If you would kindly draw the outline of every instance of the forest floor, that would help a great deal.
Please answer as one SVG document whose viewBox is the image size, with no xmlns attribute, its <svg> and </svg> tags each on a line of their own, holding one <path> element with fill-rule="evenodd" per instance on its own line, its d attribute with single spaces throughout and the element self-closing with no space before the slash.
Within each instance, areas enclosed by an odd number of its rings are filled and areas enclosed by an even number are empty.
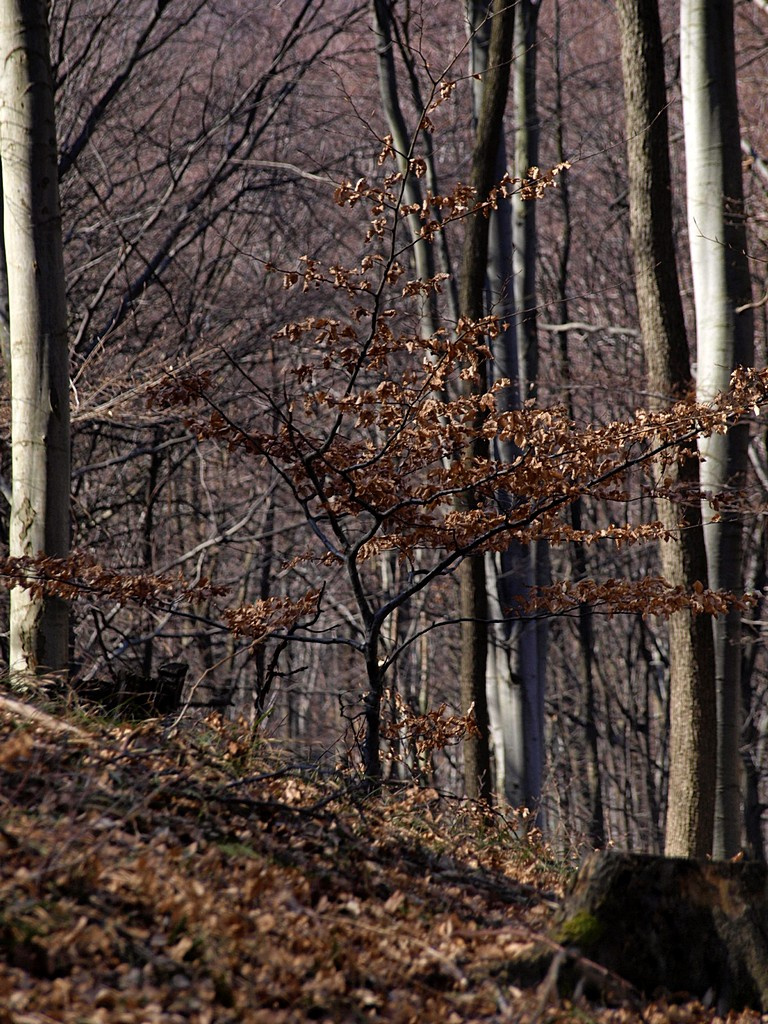
<svg viewBox="0 0 768 1024">
<path fill-rule="evenodd" d="M 536 835 L 520 830 L 520 822 L 417 786 L 364 798 L 348 776 L 325 777 L 289 762 L 271 746 L 216 718 L 171 733 L 159 723 L 111 723 L 0 693 L 0 1024 L 85 1024 L 363 1022 L 458 1024 L 466 1022 L 696 1024 L 718 1018 L 685 996 L 651 1001 L 566 998 L 548 981 L 522 989 L 508 967 L 519 951 L 544 938 L 573 865 L 560 864 Z M 730 1014 L 731 1023 L 760 1021 L 759 1013 Z"/>
</svg>

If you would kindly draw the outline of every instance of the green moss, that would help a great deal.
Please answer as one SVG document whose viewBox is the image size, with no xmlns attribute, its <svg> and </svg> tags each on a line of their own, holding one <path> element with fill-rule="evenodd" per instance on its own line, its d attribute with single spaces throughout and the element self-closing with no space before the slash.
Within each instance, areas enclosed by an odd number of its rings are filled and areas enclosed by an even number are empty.
<svg viewBox="0 0 768 1024">
<path fill-rule="evenodd" d="M 261 859 L 260 855 L 251 847 L 245 844 L 237 842 L 221 842 L 216 844 L 218 847 L 226 856 L 235 858 L 242 857 L 249 859 L 257 860 Z"/>
<path fill-rule="evenodd" d="M 580 910 L 561 923 L 555 930 L 553 938 L 562 945 L 573 945 L 586 950 L 598 942 L 604 931 L 604 926 L 595 916 L 584 910 Z"/>
</svg>

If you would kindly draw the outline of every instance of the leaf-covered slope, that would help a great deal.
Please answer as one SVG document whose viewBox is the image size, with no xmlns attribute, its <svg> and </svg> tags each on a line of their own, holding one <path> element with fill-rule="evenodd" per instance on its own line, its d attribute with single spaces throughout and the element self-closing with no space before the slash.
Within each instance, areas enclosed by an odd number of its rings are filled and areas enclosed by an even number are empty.
<svg viewBox="0 0 768 1024">
<path fill-rule="evenodd" d="M 263 746 L 252 747 L 243 733 L 214 719 L 171 737 L 152 724 L 108 726 L 20 716 L 18 707 L 0 707 L 0 1024 L 206 1022 L 388 1021 L 451 1024 L 474 1021 L 667 1020 L 665 1006 L 629 1009 L 574 1008 L 538 990 L 521 990 L 509 981 L 508 960 L 546 927 L 563 873 L 529 835 L 517 839 L 509 822 L 416 788 L 362 800 L 344 777 L 326 779 L 287 765 Z M 672 1007 L 679 1020 L 710 1020 L 712 1015 L 695 1006 Z"/>
</svg>

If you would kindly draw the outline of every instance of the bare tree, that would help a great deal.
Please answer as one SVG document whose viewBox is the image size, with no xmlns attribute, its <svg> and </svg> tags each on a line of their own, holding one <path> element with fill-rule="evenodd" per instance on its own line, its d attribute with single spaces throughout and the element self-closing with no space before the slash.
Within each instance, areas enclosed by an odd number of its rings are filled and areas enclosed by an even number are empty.
<svg viewBox="0 0 768 1024">
<path fill-rule="evenodd" d="M 644 340 L 651 400 L 659 406 L 689 394 L 693 385 L 675 255 L 672 215 L 662 37 L 657 0 L 618 0 L 626 106 L 630 216 L 640 323 Z M 685 609 L 670 617 L 670 769 L 665 850 L 669 856 L 706 856 L 712 853 L 715 769 L 715 698 L 711 623 Z M 658 510 L 672 540 L 661 545 L 660 558 L 664 577 L 673 585 L 685 587 L 706 582 L 706 560 L 698 495 L 698 462 L 693 456 L 660 468 Z"/>
<path fill-rule="evenodd" d="M 241 583 L 260 589 L 262 561 L 273 562 L 261 534 L 269 531 L 258 496 L 223 486 L 218 457 L 202 462 L 199 447 L 178 419 L 147 413 L 142 390 L 165 362 L 225 363 L 224 350 L 272 374 L 269 328 L 283 317 L 281 288 L 255 288 L 253 253 L 263 261 L 285 249 L 285 231 L 311 254 L 332 242 L 341 246 L 332 217 L 320 215 L 316 196 L 329 194 L 332 170 L 350 151 L 318 147 L 309 163 L 291 126 L 311 123 L 299 91 L 312 74 L 334 102 L 335 80 L 316 70 L 343 32 L 352 32 L 362 6 L 290 1 L 265 13 L 199 0 L 126 5 L 57 0 L 52 11 L 56 97 L 63 134 L 59 170 L 66 225 L 65 252 L 73 350 L 73 420 L 75 541 L 99 556 L 159 571 L 172 565 L 201 572 L 243 573 Z M 203 621 L 181 625 L 134 610 L 94 607 L 74 622 L 78 671 L 87 676 L 129 670 L 142 672 L 166 658 L 188 657 L 198 677 L 224 654 L 224 636 Z M 225 670 L 240 680 L 243 658 Z M 218 668 L 223 692 L 230 685 Z"/>
<path fill-rule="evenodd" d="M 689 239 L 695 298 L 697 345 L 697 394 L 704 401 L 727 389 L 733 368 L 751 365 L 754 359 L 753 320 L 744 213 L 732 2 L 728 0 L 683 0 L 681 7 L 681 69 L 685 134 Z M 748 425 L 741 424 L 701 441 L 701 482 L 707 498 L 703 506 L 709 585 L 737 590 L 742 586 L 742 520 L 737 500 L 747 472 Z M 717 701 L 717 778 L 714 853 L 717 857 L 733 856 L 741 843 L 740 742 L 741 714 L 741 614 L 735 609 L 714 624 Z"/>
<path fill-rule="evenodd" d="M 11 556 L 66 556 L 70 538 L 69 495 L 70 442 L 67 324 L 61 222 L 58 191 L 56 134 L 46 4 L 43 0 L 7 0 L 0 5 L 0 49 L 2 64 L 0 119 L 0 156 L 3 184 L 3 229 L 7 269 L 12 409 L 12 494 L 10 548 Z M 66 603 L 58 596 L 39 597 L 33 591 L 14 588 L 11 594 L 10 637 L 10 665 L 12 673 L 65 670 L 68 662 L 68 612 Z"/>
</svg>

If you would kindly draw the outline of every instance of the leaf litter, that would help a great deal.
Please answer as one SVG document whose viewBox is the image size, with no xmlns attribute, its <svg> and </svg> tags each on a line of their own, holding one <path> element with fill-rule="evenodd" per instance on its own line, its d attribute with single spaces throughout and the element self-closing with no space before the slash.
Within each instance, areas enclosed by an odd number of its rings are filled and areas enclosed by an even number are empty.
<svg viewBox="0 0 768 1024">
<path fill-rule="evenodd" d="M 304 1021 L 427 1024 L 600 1022 L 604 1024 L 698 1024 L 717 1020 L 713 1012 L 692 1001 L 566 1000 L 547 982 L 525 989 L 510 972 L 510 960 L 545 934 L 572 865 L 562 865 L 520 815 L 504 815 L 413 785 L 365 797 L 353 777 L 299 766 L 239 725 L 214 716 L 170 733 L 161 721 L 130 724 L 81 719 L 64 730 L 45 714 L 20 717 L 12 704 L 0 704 L 0 1024 L 182 1024 L 293 1024 Z M 758 1013 L 730 1014 L 730 1024 L 760 1021 Z"/>
</svg>

